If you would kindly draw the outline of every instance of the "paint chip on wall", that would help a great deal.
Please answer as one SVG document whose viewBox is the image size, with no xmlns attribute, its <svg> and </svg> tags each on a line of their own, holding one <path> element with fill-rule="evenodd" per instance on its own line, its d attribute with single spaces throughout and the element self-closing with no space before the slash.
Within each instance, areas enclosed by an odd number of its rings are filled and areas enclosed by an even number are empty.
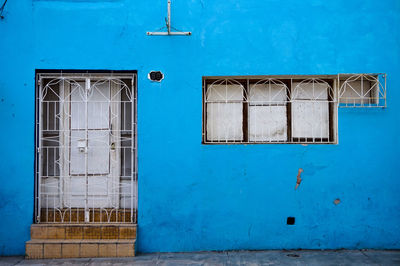
<svg viewBox="0 0 400 266">
<path fill-rule="evenodd" d="M 303 171 L 303 169 L 301 168 L 299 168 L 297 178 L 296 187 L 295 185 L 295 190 L 298 188 L 302 180 L 301 178 L 301 174 Z"/>
</svg>

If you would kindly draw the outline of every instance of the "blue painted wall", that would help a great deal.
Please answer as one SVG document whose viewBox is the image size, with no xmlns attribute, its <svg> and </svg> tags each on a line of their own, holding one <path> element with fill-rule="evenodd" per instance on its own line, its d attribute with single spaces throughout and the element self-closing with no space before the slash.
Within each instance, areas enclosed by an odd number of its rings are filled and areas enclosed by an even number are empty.
<svg viewBox="0 0 400 266">
<path fill-rule="evenodd" d="M 235 0 L 213 1 L 209 0 L 173 1 L 173 27 L 194 32 L 191 37 L 149 37 L 144 33 L 163 27 L 167 1 L 102 0 L 8 0 L 0 26 L 0 108 L 2 149 L 0 164 L 0 255 L 23 254 L 33 216 L 34 110 L 34 69 L 97 69 L 138 70 L 139 196 L 139 231 L 138 248 L 139 252 L 208 250 L 305 248 L 312 249 L 357 248 L 400 248 L 400 179 L 398 158 L 400 125 L 400 2 L 395 0 L 373 1 L 350 0 L 325 1 Z M 388 109 L 339 109 L 339 145 L 222 145 L 206 146 L 201 144 L 202 112 L 201 76 L 215 75 L 313 74 L 360 73 L 384 72 L 388 74 Z M 153 68 L 165 72 L 165 80 L 160 84 L 149 83 L 146 76 Z M 300 167 L 304 169 L 303 180 L 298 190 L 294 190 L 297 172 Z M 296 226 L 286 226 L 286 216 L 296 216 Z M 339 205 L 332 204 L 335 198 L 342 199 Z"/>
</svg>

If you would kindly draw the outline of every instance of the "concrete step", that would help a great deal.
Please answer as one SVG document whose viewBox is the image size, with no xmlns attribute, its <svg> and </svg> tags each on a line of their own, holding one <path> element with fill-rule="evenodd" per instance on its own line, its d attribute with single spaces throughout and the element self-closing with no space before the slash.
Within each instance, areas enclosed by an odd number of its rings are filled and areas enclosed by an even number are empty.
<svg viewBox="0 0 400 266">
<path fill-rule="evenodd" d="M 62 258 L 72 258 L 105 257 L 131 257 L 135 256 L 135 244 L 136 240 L 129 239 L 123 240 L 119 239 L 105 240 L 92 239 L 84 240 L 78 240 L 56 239 L 49 240 L 45 239 L 35 239 L 26 242 L 26 259 L 39 259 Z"/>
<path fill-rule="evenodd" d="M 95 223 L 93 224 L 87 223 L 67 224 L 48 223 L 44 224 L 31 224 L 31 239 L 74 239 L 78 240 L 91 239 L 98 239 L 102 240 L 111 239 L 136 239 L 136 234 L 137 228 L 135 224 L 131 224 L 117 223 L 114 224 L 110 223 Z"/>
</svg>

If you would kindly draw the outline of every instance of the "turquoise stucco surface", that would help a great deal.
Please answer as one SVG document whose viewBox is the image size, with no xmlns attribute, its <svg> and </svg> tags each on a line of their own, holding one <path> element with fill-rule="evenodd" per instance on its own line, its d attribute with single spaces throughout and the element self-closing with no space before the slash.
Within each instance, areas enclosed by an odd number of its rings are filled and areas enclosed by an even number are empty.
<svg viewBox="0 0 400 266">
<path fill-rule="evenodd" d="M 346 0 L 326 1 L 231 0 L 217 1 L 205 0 L 173 1 L 172 22 L 174 27 L 193 32 L 191 37 L 166 37 L 146 36 L 146 32 L 163 27 L 166 11 L 166 0 L 135 1 L 131 0 L 68 0 L 9 0 L 0 23 L 0 108 L 2 149 L 0 164 L 0 255 L 24 254 L 24 242 L 30 238 L 29 227 L 33 220 L 35 69 L 71 69 L 138 70 L 138 139 L 139 183 L 138 252 L 252 249 L 316 249 L 363 248 L 400 249 L 400 179 L 398 159 L 400 124 L 400 2 L 395 0 L 373 1 Z M 371 73 L 383 72 L 388 74 L 388 109 L 339 109 L 339 145 L 202 145 L 202 76 L 232 75 Z M 162 70 L 166 77 L 161 84 L 148 82 L 147 73 L 151 70 Z M 303 181 L 298 190 L 294 190 L 298 168 L 304 168 Z M 297 217 L 295 226 L 286 225 L 287 216 Z M 336 198 L 340 198 L 341 204 L 332 204 Z"/>
</svg>

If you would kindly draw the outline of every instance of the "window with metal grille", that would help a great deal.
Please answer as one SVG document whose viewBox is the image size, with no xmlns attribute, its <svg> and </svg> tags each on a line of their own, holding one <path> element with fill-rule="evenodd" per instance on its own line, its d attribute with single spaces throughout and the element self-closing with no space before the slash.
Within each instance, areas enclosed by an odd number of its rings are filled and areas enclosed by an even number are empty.
<svg viewBox="0 0 400 266">
<path fill-rule="evenodd" d="M 377 74 L 338 74 L 339 90 L 339 107 L 386 107 L 386 74 L 382 73 Z"/>
<path fill-rule="evenodd" d="M 328 75 L 326 76 L 294 76 L 240 77 L 203 77 L 203 143 L 207 144 L 230 143 L 337 143 L 337 99 L 336 95 L 337 75 Z"/>
</svg>

